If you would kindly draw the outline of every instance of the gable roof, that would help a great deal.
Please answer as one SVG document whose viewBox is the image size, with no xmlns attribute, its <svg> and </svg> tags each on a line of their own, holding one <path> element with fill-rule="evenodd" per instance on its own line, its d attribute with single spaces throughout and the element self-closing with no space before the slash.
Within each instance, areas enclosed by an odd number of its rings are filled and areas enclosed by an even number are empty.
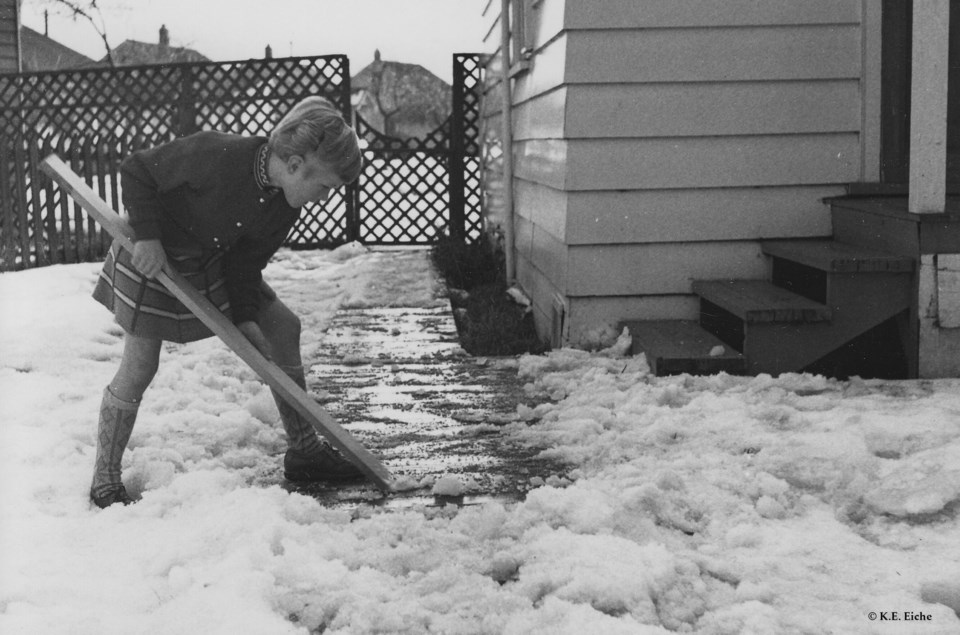
<svg viewBox="0 0 960 635">
<path fill-rule="evenodd" d="M 444 81 L 419 64 L 411 64 L 392 61 L 385 61 L 381 60 L 379 51 L 376 51 L 374 62 L 368 65 L 351 78 L 351 92 L 357 92 L 370 89 L 371 84 L 378 75 L 390 74 L 398 78 L 411 80 L 431 85 L 442 90 L 449 90 L 450 86 Z"/>
<path fill-rule="evenodd" d="M 351 100 L 355 107 L 365 119 L 371 120 L 371 116 L 383 118 L 384 133 L 397 137 L 404 129 L 423 128 L 431 129 L 441 124 L 450 113 L 451 86 L 421 65 L 382 60 L 378 49 L 375 53 L 374 61 L 351 78 Z M 385 120 L 391 121 L 389 127 Z"/>
<path fill-rule="evenodd" d="M 21 26 L 20 34 L 21 40 L 21 49 L 22 71 L 51 71 L 84 68 L 96 65 L 94 60 L 26 26 Z"/>
<path fill-rule="evenodd" d="M 161 44 L 156 44 L 127 39 L 111 51 L 115 66 L 123 66 L 179 63 L 190 62 L 206 62 L 211 60 L 200 53 L 192 49 Z M 106 55 L 100 62 L 107 63 Z"/>
</svg>

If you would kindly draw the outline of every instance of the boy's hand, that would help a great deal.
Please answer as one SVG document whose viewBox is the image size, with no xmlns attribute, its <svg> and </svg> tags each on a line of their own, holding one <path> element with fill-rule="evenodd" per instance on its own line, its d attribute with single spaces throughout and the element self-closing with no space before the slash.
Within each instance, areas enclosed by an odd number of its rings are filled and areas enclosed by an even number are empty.
<svg viewBox="0 0 960 635">
<path fill-rule="evenodd" d="M 142 274 L 149 278 L 153 279 L 157 277 L 166 263 L 166 257 L 165 252 L 159 239 L 152 239 L 150 240 L 142 240 L 135 242 L 132 254 L 132 263 Z"/>
<path fill-rule="evenodd" d="M 261 329 L 257 323 L 252 321 L 237 323 L 237 327 L 241 332 L 267 359 L 272 361 L 270 350 L 270 346 L 265 337 Z"/>
</svg>

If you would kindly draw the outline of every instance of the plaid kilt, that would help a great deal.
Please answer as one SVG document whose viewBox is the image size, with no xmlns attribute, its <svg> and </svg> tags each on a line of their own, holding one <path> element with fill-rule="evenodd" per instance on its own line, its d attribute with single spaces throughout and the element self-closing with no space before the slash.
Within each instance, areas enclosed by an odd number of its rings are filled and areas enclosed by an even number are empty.
<svg viewBox="0 0 960 635">
<path fill-rule="evenodd" d="M 140 274 L 132 264 L 130 253 L 114 242 L 108 254 L 92 296 L 113 313 L 117 322 L 125 331 L 138 336 L 182 343 L 199 340 L 212 336 L 212 332 L 161 284 Z M 230 318 L 230 305 L 221 269 L 222 253 L 205 258 L 190 254 L 178 254 L 167 251 L 167 261 L 219 309 Z"/>
</svg>

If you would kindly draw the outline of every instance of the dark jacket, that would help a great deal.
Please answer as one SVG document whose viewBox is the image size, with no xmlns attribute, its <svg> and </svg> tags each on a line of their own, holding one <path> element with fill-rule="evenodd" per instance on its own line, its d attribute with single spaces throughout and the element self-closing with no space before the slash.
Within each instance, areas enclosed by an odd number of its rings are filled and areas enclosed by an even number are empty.
<svg viewBox="0 0 960 635">
<path fill-rule="evenodd" d="M 223 272 L 235 323 L 254 320 L 260 307 L 262 271 L 287 236 L 299 216 L 299 209 L 290 207 L 280 190 L 261 186 L 255 174 L 258 152 L 267 140 L 262 137 L 247 137 L 217 132 L 200 132 L 129 156 L 121 165 L 122 198 L 137 240 L 160 239 L 165 248 L 206 257 L 224 251 Z"/>
</svg>

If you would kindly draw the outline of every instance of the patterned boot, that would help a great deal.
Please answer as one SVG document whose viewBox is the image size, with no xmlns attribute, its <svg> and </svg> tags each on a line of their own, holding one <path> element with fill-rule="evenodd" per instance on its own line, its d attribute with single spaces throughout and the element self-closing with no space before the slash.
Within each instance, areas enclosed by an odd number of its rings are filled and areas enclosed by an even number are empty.
<svg viewBox="0 0 960 635">
<path fill-rule="evenodd" d="M 121 464 L 122 456 L 131 435 L 139 406 L 139 402 L 128 402 L 115 397 L 108 387 L 104 390 L 100 411 L 97 442 L 97 449 L 94 475 L 90 496 L 93 503 L 102 509 L 114 504 L 128 505 L 134 502 L 126 492 L 121 479 Z"/>
<path fill-rule="evenodd" d="M 306 420 L 277 393 L 273 391 L 274 396 L 288 440 L 288 449 L 284 458 L 284 477 L 291 482 L 336 481 L 352 480 L 362 478 L 364 474 L 327 442 L 319 438 L 312 425 Z M 303 367 L 282 366 L 281 368 L 305 391 L 306 385 Z"/>
</svg>

